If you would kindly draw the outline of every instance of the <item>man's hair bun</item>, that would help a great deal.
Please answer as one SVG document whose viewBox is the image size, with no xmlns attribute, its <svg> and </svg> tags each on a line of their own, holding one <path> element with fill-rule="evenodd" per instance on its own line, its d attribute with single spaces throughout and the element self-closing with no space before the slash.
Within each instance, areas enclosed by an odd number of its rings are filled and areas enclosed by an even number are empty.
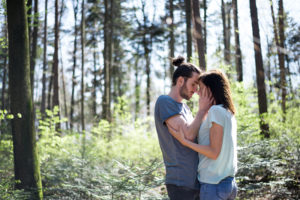
<svg viewBox="0 0 300 200">
<path fill-rule="evenodd" d="M 172 62 L 173 65 L 178 67 L 184 62 L 185 58 L 181 56 L 176 57 L 178 58 L 174 58 L 173 57 Z"/>
</svg>

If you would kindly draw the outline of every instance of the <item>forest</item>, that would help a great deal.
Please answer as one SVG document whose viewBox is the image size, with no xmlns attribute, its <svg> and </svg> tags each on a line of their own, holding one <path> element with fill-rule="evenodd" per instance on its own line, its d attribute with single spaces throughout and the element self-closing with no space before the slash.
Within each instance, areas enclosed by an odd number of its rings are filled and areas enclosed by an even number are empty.
<svg viewBox="0 0 300 200">
<path fill-rule="evenodd" d="M 238 188 L 238 199 L 300 199 L 300 13 L 300 2 L 291 0 L 251 0 L 245 1 L 229 0 L 38 0 L 0 0 L 0 200 L 18 199 L 169 199 L 164 183 L 165 169 L 154 123 L 154 106 L 158 96 L 169 92 L 174 68 L 170 59 L 181 55 L 204 71 L 220 68 L 229 77 L 235 107 L 238 130 L 238 170 L 236 177 Z M 194 95 L 187 103 L 195 115 L 198 105 L 198 96 Z"/>
</svg>

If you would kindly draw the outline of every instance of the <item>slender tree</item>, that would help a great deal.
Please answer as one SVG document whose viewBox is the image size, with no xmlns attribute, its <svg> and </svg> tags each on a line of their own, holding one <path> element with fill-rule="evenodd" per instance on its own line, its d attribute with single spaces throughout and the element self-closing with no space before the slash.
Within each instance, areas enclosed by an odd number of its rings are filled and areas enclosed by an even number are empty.
<svg viewBox="0 0 300 200">
<path fill-rule="evenodd" d="M 286 105 L 286 93 L 287 93 L 286 89 L 287 85 L 286 83 L 285 56 L 284 50 L 285 46 L 284 24 L 284 15 L 283 4 L 283 0 L 278 0 L 278 11 L 279 35 L 279 45 L 280 49 L 279 54 L 279 60 L 280 74 L 280 78 L 281 98 L 281 105 L 284 119 L 285 121 Z"/>
<path fill-rule="evenodd" d="M 174 22 L 174 5 L 173 0 L 169 0 L 169 17 L 168 21 L 169 29 L 169 46 L 170 50 L 169 53 L 169 57 L 172 58 L 174 57 L 175 51 L 175 42 L 174 29 L 175 31 Z M 169 71 L 170 73 L 170 77 L 172 80 L 172 76 L 174 72 L 174 68 L 172 62 L 172 61 L 170 58 L 170 67 Z"/>
<path fill-rule="evenodd" d="M 193 23 L 194 27 L 193 31 L 193 35 L 196 41 L 197 50 L 198 54 L 199 64 L 200 68 L 204 71 L 206 70 L 205 51 L 203 36 L 202 31 L 202 24 L 201 26 L 202 21 L 200 15 L 200 13 L 199 0 L 191 0 L 193 13 Z"/>
<path fill-rule="evenodd" d="M 48 6 L 48 0 L 45 0 L 45 8 L 44 21 L 44 25 L 43 42 L 43 67 L 42 84 L 42 95 L 41 108 L 41 112 L 44 116 L 45 112 L 46 104 L 46 82 L 47 64 L 47 29 L 47 24 Z"/>
<path fill-rule="evenodd" d="M 266 138 L 270 138 L 269 132 L 269 128 L 268 124 L 264 121 L 263 114 L 267 113 L 267 98 L 266 93 L 265 78 L 265 74 L 263 66 L 263 62 L 261 50 L 260 35 L 259 30 L 259 26 L 257 13 L 256 0 L 249 0 L 250 2 L 250 11 L 252 26 L 253 42 L 254 46 L 255 58 L 256 72 L 256 76 L 258 91 L 258 95 L 259 113 L 261 118 L 260 125 L 262 135 Z"/>
<path fill-rule="evenodd" d="M 33 25 L 31 50 L 30 63 L 30 71 L 31 71 L 30 75 L 31 81 L 32 95 L 34 95 L 34 75 L 36 62 L 37 52 L 37 43 L 38 35 L 39 19 L 39 15 L 38 4 L 39 4 L 38 0 L 34 0 L 34 14 L 32 20 L 33 18 Z"/>
<path fill-rule="evenodd" d="M 85 70 L 84 72 L 85 56 L 85 6 L 85 2 L 86 1 L 82 0 L 82 4 L 81 21 L 81 119 L 82 131 L 85 131 L 85 124 L 84 107 L 84 94 L 85 90 L 84 85 L 84 78 Z"/>
<path fill-rule="evenodd" d="M 7 75 L 8 71 L 7 73 L 8 69 L 7 71 L 8 51 L 6 47 L 4 48 L 3 49 L 3 70 L 2 83 L 1 100 L 1 109 L 3 110 L 7 107 L 6 102 L 5 94 L 6 94 Z M 4 29 L 3 27 L 5 38 L 8 38 L 7 31 L 7 15 L 5 15 L 5 23 L 3 25 Z"/>
<path fill-rule="evenodd" d="M 203 36 L 204 40 L 204 51 L 206 56 L 207 52 L 207 1 L 205 0 L 203 0 L 204 17 L 204 25 L 203 30 L 204 38 Z"/>
<path fill-rule="evenodd" d="M 62 51 L 60 48 L 60 56 L 61 76 L 62 89 L 63 93 L 62 92 L 63 96 L 63 100 L 64 110 L 64 114 L 67 119 L 68 115 L 68 110 L 66 92 L 66 85 L 64 73 L 64 69 L 63 60 Z M 69 125 L 68 121 L 65 122 L 67 131 L 69 129 Z M 59 42 L 59 45 L 61 45 L 61 39 Z"/>
<path fill-rule="evenodd" d="M 97 101 L 96 103 L 97 92 L 96 94 L 98 84 L 97 77 L 97 49 L 96 40 L 93 44 L 93 81 L 92 98 L 92 112 L 94 117 L 98 116 L 97 115 Z M 95 32 L 92 33 L 94 34 L 93 36 L 95 39 Z M 94 26 L 96 26 L 95 24 L 94 22 Z"/>
<path fill-rule="evenodd" d="M 190 62 L 192 55 L 192 41 L 191 24 L 191 0 L 184 0 L 185 4 L 185 8 L 186 22 L 186 37 L 187 43 L 186 41 L 187 55 L 187 61 Z"/>
<path fill-rule="evenodd" d="M 110 6 L 112 6 L 113 2 L 114 1 L 110 1 L 111 4 L 109 6 L 109 2 L 108 0 L 104 0 L 105 7 L 104 24 L 104 54 L 103 52 L 104 60 L 104 87 L 103 102 L 102 117 L 107 120 L 111 122 L 111 60 L 111 49 L 112 51 L 111 44 L 112 46 L 111 37 L 112 35 L 111 30 L 110 21 L 113 18 L 109 15 L 113 14 L 110 11 Z"/>
<path fill-rule="evenodd" d="M 13 139 L 14 163 L 14 167 L 16 188 L 25 190 L 29 192 L 31 196 L 30 199 L 42 199 L 43 197 L 41 180 L 36 143 L 36 135 L 34 125 L 34 117 L 31 91 L 30 76 L 30 68 L 28 28 L 25 0 L 7 0 L 8 38 L 9 36 L 9 83 L 11 106 L 11 113 L 15 116 L 11 123 Z"/>
<path fill-rule="evenodd" d="M 135 121 L 138 117 L 138 115 L 140 111 L 140 83 L 139 70 L 140 72 L 138 65 L 139 67 L 139 61 L 140 57 L 139 54 L 139 50 L 140 46 L 138 44 L 137 51 L 137 56 L 136 54 L 134 63 L 135 75 Z"/>
<path fill-rule="evenodd" d="M 55 0 L 55 18 L 54 33 L 55 37 L 54 41 L 54 45 L 53 64 L 52 70 L 53 74 L 53 98 L 52 103 L 53 101 L 53 107 L 57 106 L 60 107 L 59 96 L 59 82 L 58 63 L 59 65 L 58 58 L 58 53 L 59 33 L 59 14 L 58 9 L 59 3 L 58 5 L 58 0 Z M 60 127 L 60 123 L 57 123 L 56 129 L 59 129 Z"/>
<path fill-rule="evenodd" d="M 75 96 L 75 92 L 76 78 L 75 74 L 77 63 L 77 55 L 76 57 L 77 51 L 77 41 L 78 31 L 77 20 L 78 4 L 78 0 L 74 0 L 76 1 L 73 1 L 74 22 L 74 41 L 73 58 L 72 76 L 72 86 L 71 97 L 70 114 L 70 129 L 73 130 L 73 126 L 74 120 L 73 118 L 74 116 Z"/>
<path fill-rule="evenodd" d="M 237 1 L 239 0 L 232 0 L 233 15 L 234 21 L 234 27 L 235 45 L 235 61 L 237 76 L 237 80 L 240 82 L 244 81 L 243 80 L 243 71 L 242 60 L 242 56 L 240 46 L 239 30 L 238 21 L 238 6 Z"/>
<path fill-rule="evenodd" d="M 27 8 L 25 9 L 27 9 L 27 13 L 28 27 L 29 44 L 29 50 L 31 47 L 32 27 L 32 15 L 33 1 L 31 0 L 27 0 L 27 5 L 26 3 Z M 31 56 L 31 52 L 30 50 L 30 54 Z"/>
<path fill-rule="evenodd" d="M 231 31 L 230 33 L 231 27 L 231 14 L 230 3 L 224 3 L 224 0 L 221 0 L 221 12 L 222 16 L 223 32 L 224 53 L 224 57 L 225 61 L 226 64 L 230 64 L 230 45 Z"/>
</svg>

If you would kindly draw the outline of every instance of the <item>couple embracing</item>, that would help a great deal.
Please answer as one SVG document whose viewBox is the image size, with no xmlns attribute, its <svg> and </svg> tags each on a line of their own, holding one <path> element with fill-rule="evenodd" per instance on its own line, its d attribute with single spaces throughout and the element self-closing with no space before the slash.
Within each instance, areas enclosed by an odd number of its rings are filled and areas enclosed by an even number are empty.
<svg viewBox="0 0 300 200">
<path fill-rule="evenodd" d="M 173 65 L 177 67 L 172 78 L 172 88 L 168 95 L 163 95 L 158 98 L 155 107 L 155 123 L 166 170 L 166 178 L 165 182 L 169 198 L 172 200 L 208 200 L 235 199 L 237 192 L 237 188 L 234 177 L 237 170 L 237 130 L 235 116 L 235 110 L 232 99 L 230 89 L 229 82 L 225 75 L 219 70 L 212 70 L 208 72 L 201 73 L 197 67 L 190 63 L 184 62 L 184 58 L 180 56 L 173 60 Z M 197 114 L 194 119 L 188 106 L 181 101 L 188 100 L 192 97 L 195 92 L 199 95 L 199 105 Z"/>
</svg>

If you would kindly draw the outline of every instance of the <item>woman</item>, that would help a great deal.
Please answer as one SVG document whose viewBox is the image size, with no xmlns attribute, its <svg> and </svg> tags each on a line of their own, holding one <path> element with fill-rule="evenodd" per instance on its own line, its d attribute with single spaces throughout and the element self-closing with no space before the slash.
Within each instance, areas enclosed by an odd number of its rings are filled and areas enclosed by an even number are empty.
<svg viewBox="0 0 300 200">
<path fill-rule="evenodd" d="M 199 95 L 206 86 L 211 92 L 215 103 L 209 110 L 207 115 L 200 128 L 198 138 L 198 144 L 188 140 L 185 138 L 182 130 L 177 131 L 173 129 L 170 131 L 174 137 L 178 140 L 185 146 L 190 148 L 199 153 L 198 178 L 200 185 L 200 200 L 229 199 L 235 199 L 237 192 L 237 188 L 234 177 L 237 170 L 237 155 L 236 132 L 237 132 L 235 116 L 235 110 L 232 99 L 230 89 L 229 82 L 225 75 L 219 70 L 212 70 L 202 74 L 199 79 L 199 84 L 200 88 Z"/>
</svg>

